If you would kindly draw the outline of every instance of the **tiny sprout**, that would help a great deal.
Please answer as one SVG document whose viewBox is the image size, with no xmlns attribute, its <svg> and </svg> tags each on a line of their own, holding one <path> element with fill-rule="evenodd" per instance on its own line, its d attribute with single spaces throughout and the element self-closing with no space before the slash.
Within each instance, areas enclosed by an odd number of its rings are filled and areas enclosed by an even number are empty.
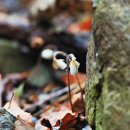
<svg viewBox="0 0 130 130">
<path fill-rule="evenodd" d="M 50 49 L 46 49 L 41 52 L 41 57 L 45 59 L 52 59 L 53 57 L 54 51 Z"/>
</svg>

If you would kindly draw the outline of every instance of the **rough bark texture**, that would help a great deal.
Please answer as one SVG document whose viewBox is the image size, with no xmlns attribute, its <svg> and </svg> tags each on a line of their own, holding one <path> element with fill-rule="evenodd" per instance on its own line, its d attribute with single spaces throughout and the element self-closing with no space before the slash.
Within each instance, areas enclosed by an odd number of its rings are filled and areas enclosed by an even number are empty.
<svg viewBox="0 0 130 130">
<path fill-rule="evenodd" d="M 129 0 L 99 0 L 95 14 L 94 19 L 94 25 L 93 29 L 94 35 L 94 39 L 92 36 L 89 48 L 87 58 L 87 69 L 88 79 L 86 87 L 86 117 L 89 123 L 94 129 L 99 130 L 129 130 L 130 128 L 130 70 L 130 4 Z"/>
</svg>

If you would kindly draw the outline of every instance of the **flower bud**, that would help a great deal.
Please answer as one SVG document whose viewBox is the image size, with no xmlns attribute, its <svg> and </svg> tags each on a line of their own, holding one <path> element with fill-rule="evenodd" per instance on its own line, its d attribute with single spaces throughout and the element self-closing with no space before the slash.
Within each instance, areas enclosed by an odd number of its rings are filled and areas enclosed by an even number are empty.
<svg viewBox="0 0 130 130">
<path fill-rule="evenodd" d="M 64 61 L 63 59 L 58 59 L 60 60 L 54 60 L 53 63 L 53 67 L 56 69 L 62 69 L 62 70 L 66 69 L 67 65 Z"/>
<path fill-rule="evenodd" d="M 56 69 L 60 69 L 65 70 L 67 67 L 67 65 L 65 61 L 66 59 L 67 54 L 61 51 L 58 51 L 54 53 L 53 58 L 53 67 Z"/>
<path fill-rule="evenodd" d="M 70 72 L 73 76 L 74 75 L 77 73 L 78 73 L 78 69 L 80 64 L 78 64 L 80 63 L 76 61 L 76 57 L 72 54 L 70 54 L 68 55 L 71 60 L 69 64 Z"/>
<path fill-rule="evenodd" d="M 69 65 L 70 70 L 70 74 L 74 75 L 78 73 L 78 69 L 80 64 L 78 64 L 80 63 L 75 60 L 72 60 Z"/>
</svg>

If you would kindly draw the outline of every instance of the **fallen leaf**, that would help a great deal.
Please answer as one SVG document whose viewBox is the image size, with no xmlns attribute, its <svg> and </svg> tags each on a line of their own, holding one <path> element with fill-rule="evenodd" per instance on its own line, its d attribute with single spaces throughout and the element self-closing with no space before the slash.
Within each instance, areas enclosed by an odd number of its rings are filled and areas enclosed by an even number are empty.
<svg viewBox="0 0 130 130">
<path fill-rule="evenodd" d="M 77 116 L 75 115 L 70 114 L 72 113 L 67 113 L 60 122 L 60 120 L 58 120 L 54 126 L 55 127 L 59 126 L 60 127 L 59 130 L 65 130 L 66 128 L 66 130 L 70 128 L 73 128 L 77 123 Z"/>
<path fill-rule="evenodd" d="M 10 106 L 10 109 L 9 106 L 10 103 L 9 102 L 5 104 L 4 108 L 10 113 L 16 117 L 18 117 L 18 116 L 23 120 L 24 120 L 28 123 L 32 123 L 32 118 L 31 114 L 23 111 L 17 104 L 13 99 Z"/>
<path fill-rule="evenodd" d="M 85 81 L 86 75 L 81 73 L 78 73 L 78 77 L 81 84 L 82 83 Z M 70 73 L 70 84 L 74 84 L 77 83 L 77 80 L 75 75 L 71 75 Z M 67 85 L 68 84 L 67 81 L 67 77 L 68 79 L 67 75 L 66 75 L 62 77 L 62 81 Z"/>
<path fill-rule="evenodd" d="M 52 126 L 54 126 L 57 120 L 61 120 L 67 113 L 72 113 L 71 110 L 66 107 L 61 107 L 57 109 L 50 110 L 42 114 L 42 117 L 44 117 L 40 120 L 47 119 L 50 121 L 50 122 Z"/>
<path fill-rule="evenodd" d="M 52 130 L 52 126 L 49 120 L 44 118 L 41 122 L 41 125 L 45 126 L 51 130 Z"/>
<path fill-rule="evenodd" d="M 35 128 L 37 130 L 50 130 L 50 129 L 42 125 L 40 120 L 36 123 Z"/>
<path fill-rule="evenodd" d="M 23 94 L 24 84 L 21 84 L 18 88 L 14 90 L 14 92 L 15 96 L 19 97 Z"/>
<path fill-rule="evenodd" d="M 81 97 L 81 93 L 76 93 L 78 94 L 74 94 L 72 97 L 72 102 L 75 109 L 75 112 L 80 112 L 84 110 L 84 108 Z"/>
<path fill-rule="evenodd" d="M 32 126 L 27 123 L 25 123 L 27 122 L 21 119 L 18 119 L 15 123 L 15 130 L 35 130 Z"/>
<path fill-rule="evenodd" d="M 53 111 L 48 111 L 42 115 L 44 117 L 42 118 L 41 119 L 41 124 L 49 128 L 51 128 L 53 125 L 53 130 L 54 128 L 56 129 L 63 130 L 65 129 L 70 130 L 67 128 L 72 128 L 76 125 L 77 121 L 77 118 L 78 114 L 74 113 L 71 112 L 71 110 L 65 107 L 60 107 L 59 109 L 51 110 Z"/>
</svg>

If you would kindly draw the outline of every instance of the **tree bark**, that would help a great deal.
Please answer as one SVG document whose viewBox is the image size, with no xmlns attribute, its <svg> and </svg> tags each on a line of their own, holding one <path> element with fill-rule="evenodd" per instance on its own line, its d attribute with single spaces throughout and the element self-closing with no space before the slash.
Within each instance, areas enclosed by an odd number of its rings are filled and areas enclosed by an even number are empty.
<svg viewBox="0 0 130 130">
<path fill-rule="evenodd" d="M 94 17 L 93 30 L 93 35 L 91 39 L 88 51 L 87 58 L 87 72 L 86 95 L 86 116 L 88 123 L 92 126 L 93 130 L 129 130 L 130 126 L 130 102 L 129 104 L 130 98 L 130 4 L 129 0 L 99 0 Z"/>
</svg>

